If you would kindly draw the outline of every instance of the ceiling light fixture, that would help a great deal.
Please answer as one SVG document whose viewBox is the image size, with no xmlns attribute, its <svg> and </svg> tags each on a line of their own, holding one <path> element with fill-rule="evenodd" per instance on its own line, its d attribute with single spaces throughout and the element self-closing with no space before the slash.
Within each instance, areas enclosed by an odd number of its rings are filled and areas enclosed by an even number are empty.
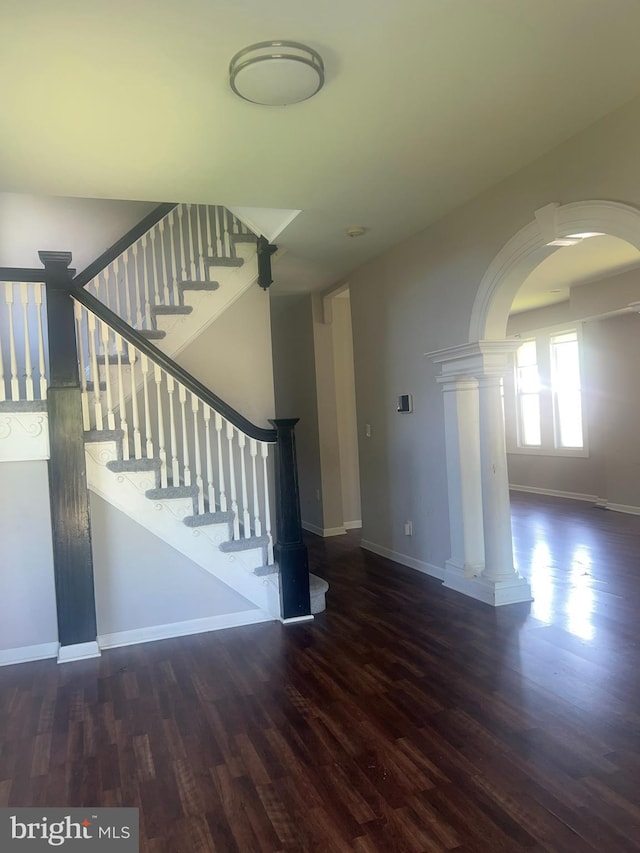
<svg viewBox="0 0 640 853">
<path fill-rule="evenodd" d="M 366 228 L 362 226 L 350 226 L 346 228 L 346 233 L 348 237 L 353 238 L 362 236 L 366 233 Z"/>
<path fill-rule="evenodd" d="M 279 40 L 256 43 L 236 53 L 231 60 L 229 68 L 229 77 L 231 89 L 240 97 L 253 103 L 269 106 L 283 106 L 301 102 L 315 95 L 324 85 L 324 65 L 321 56 L 314 50 L 303 44 L 292 41 Z"/>
</svg>

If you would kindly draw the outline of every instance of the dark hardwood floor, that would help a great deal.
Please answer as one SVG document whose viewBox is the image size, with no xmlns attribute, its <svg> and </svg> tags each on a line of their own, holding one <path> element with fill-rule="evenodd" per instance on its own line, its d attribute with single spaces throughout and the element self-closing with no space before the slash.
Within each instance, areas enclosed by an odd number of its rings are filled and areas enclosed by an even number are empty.
<svg viewBox="0 0 640 853">
<path fill-rule="evenodd" d="M 108 651 L 100 659 L 59 666 L 50 660 L 0 669 L 0 805 L 139 805 L 143 852 L 162 853 L 313 851 L 503 851 L 640 852 L 640 712 L 638 620 L 640 601 L 640 518 L 598 510 L 581 503 L 513 495 L 513 526 L 520 571 L 531 577 L 535 604 L 493 609 L 441 588 L 437 581 L 360 550 L 356 534 L 327 540 L 309 537 L 311 570 L 329 579 L 328 610 L 312 623 L 285 628 L 273 623 Z"/>
</svg>

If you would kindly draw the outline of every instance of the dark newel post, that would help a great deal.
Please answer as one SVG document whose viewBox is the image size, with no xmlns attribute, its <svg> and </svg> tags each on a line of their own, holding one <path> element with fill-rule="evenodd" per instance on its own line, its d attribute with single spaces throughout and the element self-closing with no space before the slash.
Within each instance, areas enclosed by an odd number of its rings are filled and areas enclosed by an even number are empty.
<svg viewBox="0 0 640 853">
<path fill-rule="evenodd" d="M 59 641 L 62 646 L 96 642 L 96 621 L 89 510 L 84 449 L 84 439 L 73 302 L 69 292 L 74 271 L 68 268 L 72 257 L 69 252 L 38 252 L 45 269 L 50 376 L 48 400 L 50 447 L 49 473 L 54 565 Z"/>
<path fill-rule="evenodd" d="M 281 614 L 283 619 L 310 615 L 309 575 L 307 550 L 302 539 L 302 534 L 294 428 L 299 419 L 276 419 L 271 421 L 277 432 L 276 473 L 277 531 L 277 543 L 274 548 L 275 558 L 280 568 L 280 584 Z"/>
</svg>

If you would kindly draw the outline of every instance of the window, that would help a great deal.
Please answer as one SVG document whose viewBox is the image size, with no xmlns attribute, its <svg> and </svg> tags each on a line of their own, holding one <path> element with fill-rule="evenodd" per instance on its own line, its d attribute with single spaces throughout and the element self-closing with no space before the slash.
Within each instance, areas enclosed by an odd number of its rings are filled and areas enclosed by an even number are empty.
<svg viewBox="0 0 640 853">
<path fill-rule="evenodd" d="M 515 444 L 520 452 L 566 455 L 586 455 L 583 421 L 583 407 L 580 371 L 579 334 L 577 328 L 556 333 L 540 333 L 534 338 L 522 342 L 516 351 L 515 360 Z"/>
</svg>

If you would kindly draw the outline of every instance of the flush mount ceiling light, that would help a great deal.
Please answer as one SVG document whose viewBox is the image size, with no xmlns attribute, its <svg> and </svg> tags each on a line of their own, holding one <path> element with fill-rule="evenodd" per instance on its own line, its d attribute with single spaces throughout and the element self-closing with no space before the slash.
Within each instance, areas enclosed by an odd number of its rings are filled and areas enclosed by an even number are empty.
<svg viewBox="0 0 640 853">
<path fill-rule="evenodd" d="M 363 236 L 366 232 L 366 228 L 362 226 L 348 226 L 345 232 L 349 238 L 353 238 Z"/>
<path fill-rule="evenodd" d="M 253 103 L 270 106 L 283 106 L 301 102 L 315 95 L 324 85 L 324 67 L 322 58 L 316 51 L 303 44 L 292 41 L 279 40 L 262 42 L 250 46 L 236 53 L 230 63 L 229 70 L 230 86 L 238 96 Z"/>
</svg>

